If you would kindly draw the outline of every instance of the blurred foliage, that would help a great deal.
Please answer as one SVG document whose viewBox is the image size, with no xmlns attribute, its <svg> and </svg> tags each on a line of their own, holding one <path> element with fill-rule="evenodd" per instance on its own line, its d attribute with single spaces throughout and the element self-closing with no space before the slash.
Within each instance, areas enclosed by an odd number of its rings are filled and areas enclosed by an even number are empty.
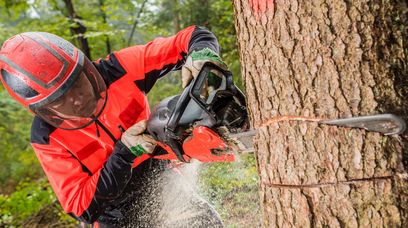
<svg viewBox="0 0 408 228">
<path fill-rule="evenodd" d="M 178 28 L 182 28 L 194 24 L 204 26 L 211 30 L 216 35 L 221 47 L 221 56 L 235 76 L 234 81 L 242 90 L 243 86 L 240 71 L 240 66 L 236 39 L 236 35 L 233 20 L 234 14 L 231 0 L 186 0 L 182 1 L 174 0 L 156 0 L 158 11 L 154 11 L 154 24 L 164 27 L 173 28 L 173 32 L 179 29 L 174 29 L 174 19 L 178 17 L 180 22 Z M 180 16 L 174 16 L 177 12 Z M 175 1 L 178 4 L 174 4 Z"/>
<path fill-rule="evenodd" d="M 148 101 L 152 108 L 159 102 L 165 98 L 170 96 L 175 95 L 181 94 L 182 90 L 181 83 L 181 76 L 180 72 L 173 72 L 158 80 L 154 86 L 148 94 Z"/>
<path fill-rule="evenodd" d="M 109 52 L 127 47 L 128 41 L 132 44 L 143 44 L 159 36 L 169 36 L 181 29 L 193 24 L 204 26 L 214 32 L 220 43 L 222 57 L 235 76 L 235 81 L 242 89 L 242 81 L 239 71 L 240 67 L 233 20 L 232 1 L 228 0 L 92 0 L 86 1 L 72 0 L 75 12 L 79 18 L 74 21 L 70 19 L 64 0 L 0 0 L 0 44 L 13 35 L 29 31 L 43 31 L 56 34 L 79 46 L 77 36 L 84 36 L 88 41 L 93 59 L 105 58 Z M 48 225 L 65 227 L 74 224 L 73 220 L 61 210 L 50 187 L 44 178 L 43 173 L 33 151 L 29 145 L 30 129 L 32 115 L 9 97 L 0 84 L 0 226 L 32 226 L 47 221 Z M 203 182 L 207 188 L 206 193 L 222 212 L 224 219 L 235 219 L 224 199 L 231 199 L 232 204 L 250 199 L 252 205 L 257 204 L 257 200 L 252 200 L 257 185 L 253 158 L 245 157 L 243 162 L 224 164 L 208 164 L 203 172 Z M 148 95 L 149 103 L 153 105 L 166 97 L 181 93 L 181 79 L 180 72 L 175 72 L 158 81 Z M 72 29 L 78 26 L 78 22 L 87 28 L 85 34 L 75 34 Z M 249 207 L 252 211 L 250 215 L 258 213 L 255 207 Z M 131 30 L 135 25 L 135 32 L 131 37 Z"/>
<path fill-rule="evenodd" d="M 236 153 L 236 161 L 229 163 L 206 163 L 200 173 L 200 186 L 201 190 L 215 207 L 223 219 L 226 226 L 229 227 L 261 227 L 260 214 L 261 214 L 258 196 L 258 185 L 259 181 L 255 163 L 255 158 L 253 154 L 245 154 L 237 155 Z"/>
<path fill-rule="evenodd" d="M 13 190 L 18 183 L 20 179 L 27 177 L 35 178 L 40 176 L 42 172 L 32 149 L 28 143 L 30 136 L 29 132 L 31 125 L 32 118 L 31 114 L 9 96 L 7 92 L 3 90 L 0 93 L 0 146 L 1 149 L 0 156 L 0 193 L 7 193 Z"/>
<path fill-rule="evenodd" d="M 43 210 L 47 210 L 50 206 L 54 206 L 57 210 L 52 213 L 42 214 L 44 216 L 51 216 L 56 221 L 55 224 L 67 225 L 77 223 L 70 216 L 64 213 L 61 213 L 61 208 L 56 204 L 57 200 L 48 182 L 45 178 L 41 178 L 35 181 L 30 181 L 26 179 L 17 186 L 16 191 L 9 195 L 0 195 L 0 227 L 18 227 L 23 226 L 27 227 L 27 221 L 36 216 L 36 214 Z M 50 220 L 45 220 L 49 225 Z"/>
</svg>

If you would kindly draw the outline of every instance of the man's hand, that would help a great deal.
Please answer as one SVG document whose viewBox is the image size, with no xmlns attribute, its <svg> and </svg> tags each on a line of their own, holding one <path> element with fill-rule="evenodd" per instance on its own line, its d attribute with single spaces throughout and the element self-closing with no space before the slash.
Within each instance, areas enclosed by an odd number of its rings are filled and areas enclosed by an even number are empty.
<svg viewBox="0 0 408 228">
<path fill-rule="evenodd" d="M 203 66 L 206 62 L 211 62 L 216 65 L 222 68 L 223 69 L 227 69 L 226 65 L 217 54 L 212 50 L 208 48 L 204 48 L 204 49 L 190 53 L 186 60 L 186 62 L 182 68 L 182 86 L 184 89 L 193 78 L 195 79 Z"/>
<path fill-rule="evenodd" d="M 156 142 L 150 135 L 144 134 L 143 134 L 146 129 L 147 124 L 147 120 L 142 120 L 126 130 L 123 134 L 121 138 L 121 140 L 125 146 L 127 146 L 131 151 L 134 154 L 138 157 L 142 155 L 143 154 L 148 154 L 152 153 L 157 143 Z"/>
</svg>

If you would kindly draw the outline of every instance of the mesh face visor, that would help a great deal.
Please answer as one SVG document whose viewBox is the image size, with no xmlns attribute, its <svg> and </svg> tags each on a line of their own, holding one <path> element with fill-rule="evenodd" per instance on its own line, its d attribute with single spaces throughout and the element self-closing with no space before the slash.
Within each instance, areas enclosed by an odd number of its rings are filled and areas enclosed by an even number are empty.
<svg viewBox="0 0 408 228">
<path fill-rule="evenodd" d="M 106 85 L 102 77 L 88 58 L 85 58 L 83 67 L 81 71 L 75 75 L 73 75 L 56 91 L 46 99 L 46 102 L 41 101 L 41 105 L 35 104 L 29 108 L 38 115 L 50 124 L 58 128 L 70 130 L 79 129 L 90 125 L 102 112 L 107 99 Z"/>
</svg>

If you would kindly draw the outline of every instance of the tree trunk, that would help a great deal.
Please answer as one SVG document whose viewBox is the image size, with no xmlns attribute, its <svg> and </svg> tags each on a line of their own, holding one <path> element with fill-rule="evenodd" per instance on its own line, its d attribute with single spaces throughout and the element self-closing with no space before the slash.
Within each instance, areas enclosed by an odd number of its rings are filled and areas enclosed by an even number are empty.
<svg viewBox="0 0 408 228">
<path fill-rule="evenodd" d="M 242 69 L 253 127 L 261 129 L 255 140 L 257 163 L 260 179 L 260 195 L 264 213 L 263 220 L 265 227 L 323 227 L 362 227 L 377 226 L 408 227 L 408 200 L 407 173 L 408 135 L 388 136 L 362 130 L 332 127 L 304 121 L 277 121 L 282 116 L 299 116 L 325 118 L 335 118 L 384 113 L 394 113 L 406 119 L 408 110 L 408 85 L 407 48 L 407 7 L 405 1 L 317 0 L 308 1 L 260 0 L 234 0 L 236 24 Z M 260 126 L 272 118 L 276 118 L 272 125 Z"/>
<path fill-rule="evenodd" d="M 126 45 L 131 46 L 132 41 L 135 30 L 140 18 L 141 14 L 143 11 L 144 7 L 147 2 L 147 0 L 144 0 L 141 5 L 137 14 L 135 17 L 134 22 L 132 26 L 131 32 L 128 39 L 128 44 Z"/>
<path fill-rule="evenodd" d="M 107 16 L 105 10 L 104 11 L 105 4 L 105 0 L 100 0 L 98 1 L 99 5 L 99 10 L 102 18 L 102 22 L 106 25 L 108 26 L 107 20 Z M 109 35 L 105 35 L 105 40 L 106 52 L 107 54 L 111 53 L 111 48 Z"/>
<path fill-rule="evenodd" d="M 173 24 L 173 32 L 176 33 L 181 30 L 180 21 L 180 7 L 179 0 L 172 0 L 172 10 L 173 20 L 172 18 Z"/>
<path fill-rule="evenodd" d="M 83 37 L 87 29 L 81 22 L 81 17 L 77 15 L 74 9 L 73 5 L 72 0 L 63 0 L 66 6 L 67 14 L 70 20 L 70 21 L 75 25 L 70 27 L 71 32 L 72 34 L 77 36 L 77 39 L 79 43 L 80 48 L 87 57 L 91 59 L 90 49 L 87 38 Z"/>
</svg>

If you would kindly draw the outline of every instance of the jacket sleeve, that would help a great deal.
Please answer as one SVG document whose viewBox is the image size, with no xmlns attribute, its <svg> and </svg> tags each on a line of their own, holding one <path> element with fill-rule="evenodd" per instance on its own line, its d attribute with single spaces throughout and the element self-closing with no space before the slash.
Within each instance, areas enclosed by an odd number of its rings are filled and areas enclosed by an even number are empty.
<svg viewBox="0 0 408 228">
<path fill-rule="evenodd" d="M 132 165 L 135 157 L 124 144 L 119 141 L 116 144 L 113 152 L 102 168 L 92 175 L 70 152 L 55 145 L 49 144 L 43 144 L 31 143 L 47 177 L 63 208 L 67 213 L 71 213 L 80 220 L 89 223 L 95 222 L 104 210 L 113 200 L 119 196 L 131 177 L 132 171 Z"/>
<path fill-rule="evenodd" d="M 204 28 L 196 26 L 190 26 L 173 36 L 166 38 L 157 38 L 150 42 L 144 45 L 138 45 L 124 49 L 114 53 L 120 63 L 133 79 L 139 89 L 146 93 L 148 93 L 158 79 L 162 77 L 171 71 L 181 69 L 181 68 L 185 62 L 186 57 L 190 52 L 200 50 L 207 47 L 213 50 L 219 54 L 220 50 L 218 42 L 214 34 Z M 143 69 L 141 73 L 138 69 Z"/>
</svg>

